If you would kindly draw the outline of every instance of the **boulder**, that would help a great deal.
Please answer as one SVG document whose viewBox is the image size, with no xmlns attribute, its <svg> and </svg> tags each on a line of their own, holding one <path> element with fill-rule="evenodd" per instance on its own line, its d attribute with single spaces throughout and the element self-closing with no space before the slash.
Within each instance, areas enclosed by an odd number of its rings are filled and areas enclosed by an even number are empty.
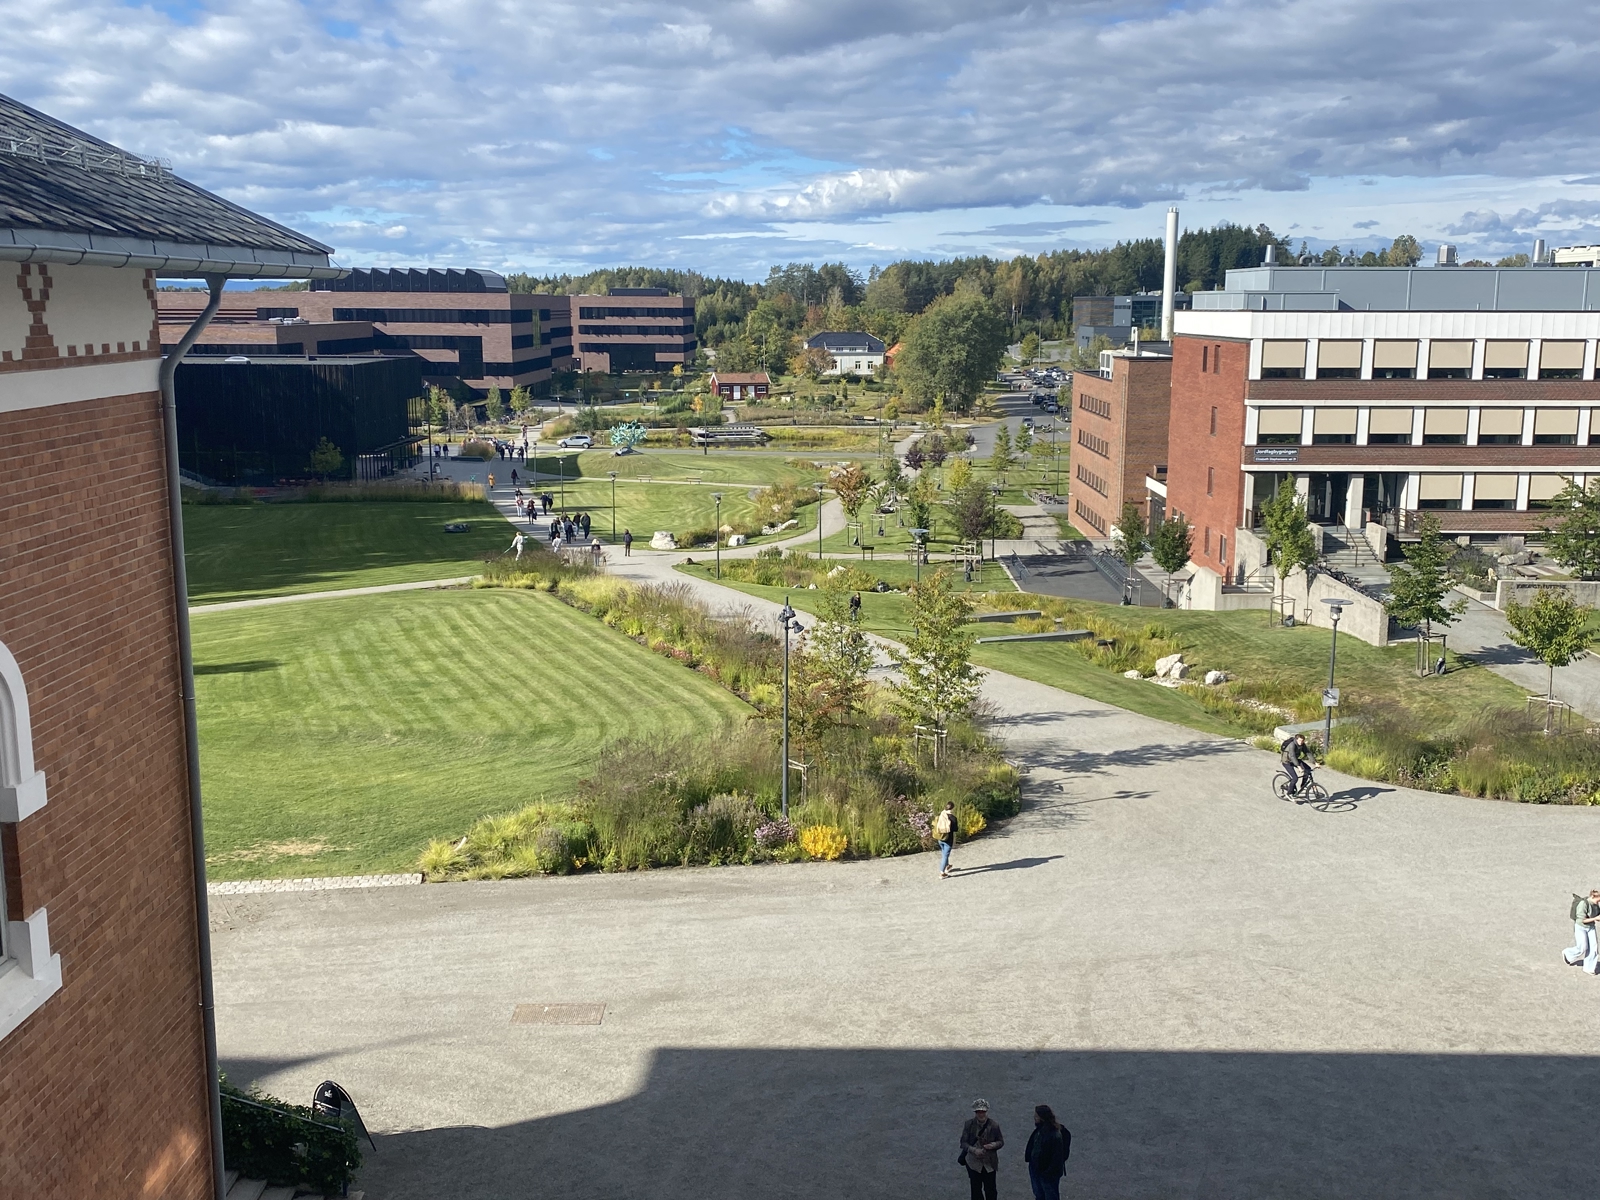
<svg viewBox="0 0 1600 1200">
<path fill-rule="evenodd" d="M 730 548 L 744 546 L 748 540 L 745 534 L 734 533 L 727 538 L 727 544 Z"/>
<path fill-rule="evenodd" d="M 1172 680 L 1181 680 L 1187 678 L 1190 669 L 1188 664 L 1178 661 L 1171 666 L 1166 677 Z"/>
<path fill-rule="evenodd" d="M 1159 658 L 1156 662 L 1154 674 L 1157 679 L 1172 678 L 1180 678 L 1183 676 L 1172 674 L 1175 668 L 1183 665 L 1181 652 Z"/>
<path fill-rule="evenodd" d="M 1207 672 L 1203 679 L 1206 685 L 1217 685 L 1228 681 L 1229 677 L 1226 672 L 1219 670 L 1212 670 Z"/>
<path fill-rule="evenodd" d="M 839 564 L 827 572 L 829 578 L 835 577 L 847 570 L 846 566 L 842 564 Z"/>
<path fill-rule="evenodd" d="M 1133 669 L 1123 672 L 1124 678 L 1132 679 L 1142 679 L 1143 677 L 1140 671 Z"/>
<path fill-rule="evenodd" d="M 650 544 L 651 548 L 657 550 L 674 550 L 678 548 L 674 535 L 669 531 L 656 531 L 652 536 Z"/>
</svg>

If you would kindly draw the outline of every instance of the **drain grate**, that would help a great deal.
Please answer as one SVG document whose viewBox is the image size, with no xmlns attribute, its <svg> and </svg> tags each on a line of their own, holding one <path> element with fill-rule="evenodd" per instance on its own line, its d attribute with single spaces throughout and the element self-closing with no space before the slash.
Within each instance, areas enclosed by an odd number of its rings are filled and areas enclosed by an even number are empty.
<svg viewBox="0 0 1600 1200">
<path fill-rule="evenodd" d="M 551 1004 L 516 1004 L 511 1023 L 537 1025 L 602 1025 L 606 1004 L 602 1003 Z"/>
</svg>

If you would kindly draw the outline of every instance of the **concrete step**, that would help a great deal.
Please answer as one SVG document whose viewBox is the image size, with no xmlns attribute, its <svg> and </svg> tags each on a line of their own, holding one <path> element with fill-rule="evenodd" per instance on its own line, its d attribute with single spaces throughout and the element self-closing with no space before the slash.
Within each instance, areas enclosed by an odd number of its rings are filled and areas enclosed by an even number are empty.
<svg viewBox="0 0 1600 1200">
<path fill-rule="evenodd" d="M 260 1200 L 295 1200 L 298 1189 L 291 1186 L 283 1186 L 281 1187 L 269 1187 L 262 1192 Z"/>
<path fill-rule="evenodd" d="M 267 1187 L 266 1181 L 262 1180 L 237 1177 L 231 1185 L 225 1195 L 225 1200 L 260 1200 Z"/>
<path fill-rule="evenodd" d="M 225 1171 L 224 1182 L 224 1197 L 239 1178 L 239 1172 L 232 1170 Z"/>
</svg>

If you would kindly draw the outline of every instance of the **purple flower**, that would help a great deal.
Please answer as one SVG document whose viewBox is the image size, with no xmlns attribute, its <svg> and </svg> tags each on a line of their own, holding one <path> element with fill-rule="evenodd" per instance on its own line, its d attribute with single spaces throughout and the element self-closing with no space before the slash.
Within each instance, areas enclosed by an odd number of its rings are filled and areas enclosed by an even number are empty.
<svg viewBox="0 0 1600 1200">
<path fill-rule="evenodd" d="M 793 825 L 786 819 L 780 817 L 769 820 L 758 825 L 754 831 L 754 839 L 760 848 L 770 850 L 793 842 L 797 836 Z"/>
</svg>

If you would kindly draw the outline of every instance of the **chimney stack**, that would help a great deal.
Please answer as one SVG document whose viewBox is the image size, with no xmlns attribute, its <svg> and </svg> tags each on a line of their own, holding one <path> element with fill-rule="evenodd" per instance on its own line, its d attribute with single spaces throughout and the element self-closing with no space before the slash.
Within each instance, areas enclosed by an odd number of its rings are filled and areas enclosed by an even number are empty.
<svg viewBox="0 0 1600 1200">
<path fill-rule="evenodd" d="M 1176 255 L 1178 236 L 1178 208 L 1172 205 L 1167 212 L 1161 336 L 1164 341 L 1171 343 L 1173 335 L 1176 279 Z"/>
<path fill-rule="evenodd" d="M 1534 243 L 1532 258 L 1532 262 L 1535 266 L 1546 262 L 1546 243 L 1544 239 L 1538 237 Z"/>
<path fill-rule="evenodd" d="M 1276 251 L 1277 247 L 1275 243 L 1270 243 L 1265 247 L 1263 265 L 1270 266 L 1276 265 Z"/>
</svg>

